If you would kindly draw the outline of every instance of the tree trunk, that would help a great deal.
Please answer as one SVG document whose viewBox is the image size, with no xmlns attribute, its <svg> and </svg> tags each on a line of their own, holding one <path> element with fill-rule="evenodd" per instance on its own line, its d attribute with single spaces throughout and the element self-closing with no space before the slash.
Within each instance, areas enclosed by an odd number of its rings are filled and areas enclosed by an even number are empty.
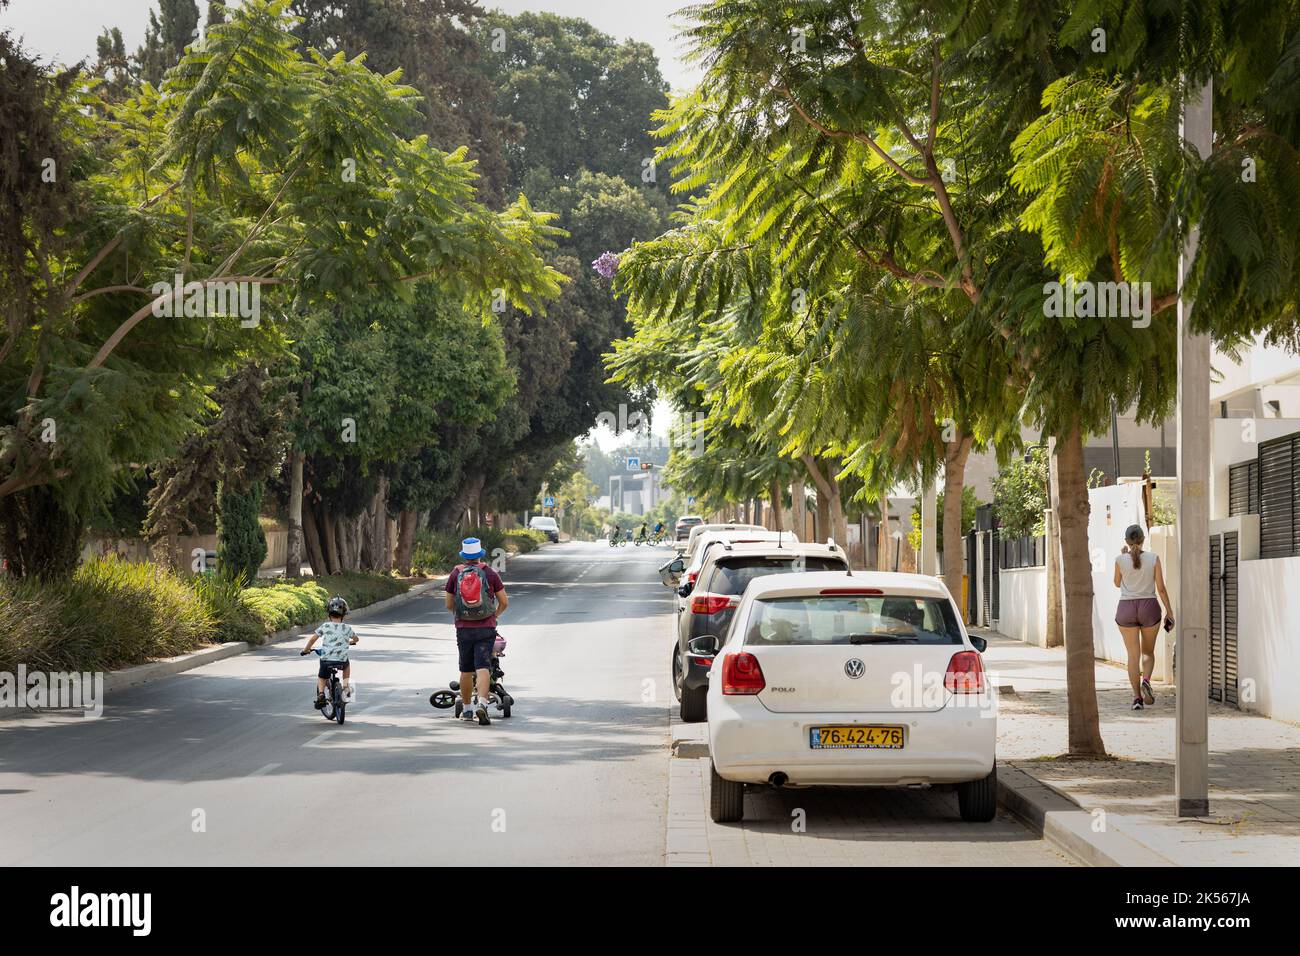
<svg viewBox="0 0 1300 956">
<path fill-rule="evenodd" d="M 818 525 L 815 532 L 815 540 L 822 541 L 829 537 L 834 537 L 837 543 L 843 546 L 847 533 L 847 529 L 838 486 L 833 472 L 839 469 L 834 463 L 826 460 L 819 460 L 810 455 L 803 455 L 802 460 L 817 489 L 816 501 Z"/>
<path fill-rule="evenodd" d="M 344 569 L 340 557 L 338 527 L 339 523 L 327 505 L 321 504 L 321 511 L 322 520 L 320 526 L 323 540 L 322 542 L 329 574 L 338 574 Z"/>
<path fill-rule="evenodd" d="M 323 546 L 314 507 L 309 506 L 303 509 L 304 522 L 303 527 L 306 551 L 314 576 L 320 577 L 331 573 Z"/>
<path fill-rule="evenodd" d="M 399 513 L 394 562 L 395 568 L 400 575 L 408 577 L 411 573 L 411 560 L 418 517 L 417 512 L 410 510 L 404 510 Z"/>
<path fill-rule="evenodd" d="M 290 487 L 288 513 L 288 533 L 286 567 L 285 574 L 289 577 L 297 577 L 301 575 L 301 563 L 303 555 L 303 510 L 302 506 L 303 488 L 303 464 L 304 458 L 303 453 L 295 449 L 290 452 Z"/>
<path fill-rule="evenodd" d="M 1093 597 L 1092 570 L 1088 544 L 1089 504 L 1080 429 L 1077 424 L 1062 439 L 1057 449 L 1060 497 L 1059 523 L 1064 581 L 1064 605 L 1067 678 L 1069 752 L 1071 756 L 1088 757 L 1106 756 L 1100 732 L 1094 668 Z"/>
<path fill-rule="evenodd" d="M 373 571 L 386 574 L 392 570 L 392 546 L 389 534 L 389 521 L 387 511 L 387 499 L 389 483 L 387 476 L 380 475 L 379 487 L 374 499 L 374 513 L 372 519 L 372 549 L 374 557 Z"/>
<path fill-rule="evenodd" d="M 798 481 L 791 484 L 791 495 L 792 499 L 790 521 L 790 529 L 803 541 L 807 539 L 806 519 L 807 509 L 806 491 L 804 482 Z"/>
<path fill-rule="evenodd" d="M 1062 589 L 1059 526 L 1059 472 L 1055 450 L 1055 439 L 1049 437 L 1048 442 L 1050 495 L 1049 500 L 1049 513 L 1045 516 L 1047 593 L 1046 602 L 1048 615 L 1045 636 L 1045 647 L 1058 647 L 1064 645 L 1061 598 Z"/>
<path fill-rule="evenodd" d="M 960 602 L 962 598 L 963 558 L 962 497 L 965 469 L 973 441 L 970 435 L 962 435 L 958 441 L 948 443 L 945 450 L 945 464 L 943 524 L 944 583 L 955 600 Z"/>
<path fill-rule="evenodd" d="M 774 531 L 784 531 L 784 513 L 782 497 L 782 487 L 779 482 L 773 481 L 771 488 L 771 511 Z"/>
<path fill-rule="evenodd" d="M 877 570 L 892 570 L 893 564 L 894 548 L 890 534 L 889 501 L 888 494 L 880 496 L 879 503 L 881 514 L 880 536 L 877 552 Z"/>
</svg>

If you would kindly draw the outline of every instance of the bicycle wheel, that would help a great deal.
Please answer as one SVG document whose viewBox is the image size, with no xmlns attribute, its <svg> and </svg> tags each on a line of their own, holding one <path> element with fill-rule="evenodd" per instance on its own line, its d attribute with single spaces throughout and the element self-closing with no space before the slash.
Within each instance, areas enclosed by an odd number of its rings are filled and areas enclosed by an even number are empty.
<svg viewBox="0 0 1300 956">
<path fill-rule="evenodd" d="M 342 725 L 345 721 L 345 715 L 346 705 L 344 702 L 342 688 L 340 684 L 335 684 L 335 717 L 338 724 Z"/>
</svg>

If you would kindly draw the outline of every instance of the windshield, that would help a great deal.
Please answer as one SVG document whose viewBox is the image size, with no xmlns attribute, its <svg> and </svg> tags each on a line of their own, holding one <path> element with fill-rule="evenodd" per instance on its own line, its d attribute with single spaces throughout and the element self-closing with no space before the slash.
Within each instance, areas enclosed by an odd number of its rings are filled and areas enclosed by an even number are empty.
<svg viewBox="0 0 1300 956">
<path fill-rule="evenodd" d="M 836 558 L 796 556 L 784 557 L 754 556 L 742 558 L 729 558 L 718 561 L 715 573 L 708 589 L 712 593 L 731 594 L 742 594 L 751 580 L 762 575 L 800 571 L 846 571 L 845 561 Z"/>
<path fill-rule="evenodd" d="M 752 608 L 745 644 L 767 645 L 934 644 L 962 644 L 961 630 L 950 602 L 940 598 L 895 595 L 887 596 L 835 596 L 810 595 L 757 601 Z"/>
<path fill-rule="evenodd" d="M 532 519 L 531 523 L 534 528 L 547 528 L 552 529 L 557 526 L 554 518 L 537 517 Z"/>
</svg>

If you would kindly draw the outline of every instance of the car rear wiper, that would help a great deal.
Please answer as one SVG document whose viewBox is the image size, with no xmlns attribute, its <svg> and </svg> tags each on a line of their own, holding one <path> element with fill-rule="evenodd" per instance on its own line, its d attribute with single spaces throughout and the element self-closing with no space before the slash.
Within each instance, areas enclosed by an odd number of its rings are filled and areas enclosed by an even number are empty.
<svg viewBox="0 0 1300 956">
<path fill-rule="evenodd" d="M 909 636 L 870 634 L 850 634 L 849 639 L 849 644 L 854 645 L 896 643 L 917 643 L 918 639 L 914 634 Z"/>
</svg>

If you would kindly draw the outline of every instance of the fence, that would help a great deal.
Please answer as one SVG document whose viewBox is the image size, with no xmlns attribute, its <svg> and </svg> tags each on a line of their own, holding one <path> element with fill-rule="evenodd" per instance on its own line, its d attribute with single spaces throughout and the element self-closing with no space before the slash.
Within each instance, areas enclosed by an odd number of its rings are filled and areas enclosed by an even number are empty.
<svg viewBox="0 0 1300 956">
<path fill-rule="evenodd" d="M 1290 557 L 1300 555 L 1300 431 L 1286 436 L 1260 443 L 1257 459 L 1232 465 L 1229 470 L 1229 515 L 1233 517 L 1248 514 L 1259 515 L 1259 558 Z"/>
<path fill-rule="evenodd" d="M 1046 566 L 1046 537 L 1041 535 L 1007 539 L 999 539 L 999 560 L 1001 569 L 1016 569 Z"/>
</svg>

